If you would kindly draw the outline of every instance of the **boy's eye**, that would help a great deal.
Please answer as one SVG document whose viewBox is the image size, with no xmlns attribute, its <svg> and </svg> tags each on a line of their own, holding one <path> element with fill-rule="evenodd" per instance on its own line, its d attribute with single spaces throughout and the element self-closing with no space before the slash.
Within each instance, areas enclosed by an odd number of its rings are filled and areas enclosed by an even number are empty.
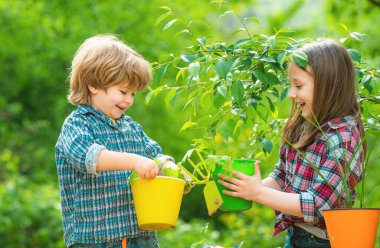
<svg viewBox="0 0 380 248">
<path fill-rule="evenodd" d="M 121 91 L 123 90 L 119 91 L 123 94 L 127 94 L 127 92 L 125 91 Z"/>
</svg>

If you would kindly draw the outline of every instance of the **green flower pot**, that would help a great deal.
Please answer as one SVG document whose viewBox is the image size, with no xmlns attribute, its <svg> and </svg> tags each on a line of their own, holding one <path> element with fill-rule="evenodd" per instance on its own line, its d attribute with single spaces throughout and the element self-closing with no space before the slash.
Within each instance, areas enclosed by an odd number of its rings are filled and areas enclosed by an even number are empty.
<svg viewBox="0 0 380 248">
<path fill-rule="evenodd" d="M 218 189 L 221 195 L 223 200 L 223 204 L 221 205 L 220 209 L 226 211 L 241 211 L 250 209 L 252 206 L 252 201 L 246 200 L 239 198 L 230 196 L 223 194 L 222 190 L 228 190 L 223 186 L 218 183 L 218 174 L 231 175 L 231 171 L 222 167 L 224 163 L 222 160 L 221 164 L 216 164 L 215 168 L 213 172 L 213 179 L 216 183 Z M 255 160 L 241 159 L 237 159 L 232 161 L 232 169 L 251 176 L 254 174 L 254 164 Z"/>
</svg>

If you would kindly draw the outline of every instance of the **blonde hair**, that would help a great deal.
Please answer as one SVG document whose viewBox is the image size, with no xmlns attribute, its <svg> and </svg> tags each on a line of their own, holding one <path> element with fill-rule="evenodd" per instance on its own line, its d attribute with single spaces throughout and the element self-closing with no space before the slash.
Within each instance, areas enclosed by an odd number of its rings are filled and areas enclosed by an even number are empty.
<svg viewBox="0 0 380 248">
<path fill-rule="evenodd" d="M 72 62 L 69 79 L 70 79 L 70 90 L 68 98 L 69 102 L 74 105 L 85 104 L 91 104 L 90 99 L 90 92 L 88 86 L 92 86 L 99 89 L 104 89 L 117 84 L 126 82 L 131 89 L 138 90 L 143 90 L 149 83 L 152 78 L 152 67 L 141 55 L 125 44 L 114 35 L 96 35 L 85 40 L 76 52 Z"/>
</svg>

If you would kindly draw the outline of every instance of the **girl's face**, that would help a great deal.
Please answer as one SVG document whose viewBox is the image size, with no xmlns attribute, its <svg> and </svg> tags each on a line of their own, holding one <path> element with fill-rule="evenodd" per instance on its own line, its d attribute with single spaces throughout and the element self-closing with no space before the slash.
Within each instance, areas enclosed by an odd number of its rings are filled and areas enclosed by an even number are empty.
<svg viewBox="0 0 380 248">
<path fill-rule="evenodd" d="M 312 106 L 313 102 L 314 86 L 314 77 L 312 76 L 311 69 L 309 66 L 304 70 L 298 67 L 294 62 L 290 64 L 288 71 L 290 86 L 288 97 L 293 100 L 295 104 L 299 107 L 302 114 L 304 116 L 313 121 Z"/>
<path fill-rule="evenodd" d="M 121 117 L 121 116 L 128 108 L 132 106 L 134 99 L 135 91 L 128 88 L 128 83 L 121 83 L 109 87 L 106 89 L 99 89 L 89 85 L 89 89 L 91 93 L 91 104 L 98 109 L 104 114 L 110 118 L 115 120 Z"/>
</svg>

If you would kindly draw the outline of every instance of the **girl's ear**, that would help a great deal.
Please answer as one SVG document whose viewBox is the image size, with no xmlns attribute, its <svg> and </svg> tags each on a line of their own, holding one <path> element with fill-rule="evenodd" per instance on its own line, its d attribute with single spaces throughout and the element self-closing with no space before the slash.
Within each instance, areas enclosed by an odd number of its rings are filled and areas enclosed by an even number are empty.
<svg viewBox="0 0 380 248">
<path fill-rule="evenodd" d="M 91 85 L 88 85 L 88 87 L 89 91 L 93 94 L 96 94 L 98 91 L 99 90 L 95 87 Z"/>
</svg>

